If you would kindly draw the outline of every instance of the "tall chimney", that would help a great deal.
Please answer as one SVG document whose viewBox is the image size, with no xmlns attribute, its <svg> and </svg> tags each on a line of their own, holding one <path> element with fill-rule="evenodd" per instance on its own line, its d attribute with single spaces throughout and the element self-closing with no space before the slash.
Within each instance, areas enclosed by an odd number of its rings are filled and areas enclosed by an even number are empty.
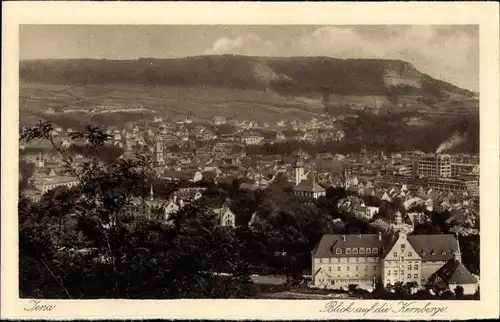
<svg viewBox="0 0 500 322">
<path fill-rule="evenodd" d="M 380 231 L 378 234 L 378 240 L 381 241 L 382 239 L 382 234 Z"/>
<path fill-rule="evenodd" d="M 345 243 L 346 237 L 345 239 L 345 235 L 342 235 L 342 239 Z"/>
</svg>

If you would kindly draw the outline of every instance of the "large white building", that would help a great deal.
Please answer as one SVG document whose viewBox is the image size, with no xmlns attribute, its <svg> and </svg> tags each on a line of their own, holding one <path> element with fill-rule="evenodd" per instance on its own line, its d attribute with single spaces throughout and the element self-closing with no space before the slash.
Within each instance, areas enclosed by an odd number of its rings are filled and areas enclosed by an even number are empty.
<svg viewBox="0 0 500 322">
<path fill-rule="evenodd" d="M 334 289 L 347 289 L 350 284 L 355 284 L 364 289 L 373 289 L 377 282 L 382 282 L 384 286 L 393 285 L 397 282 L 415 282 L 420 287 L 437 282 L 448 287 L 452 290 L 459 285 L 463 287 L 466 294 L 472 294 L 476 291 L 478 282 L 474 276 L 463 266 L 458 241 L 453 234 L 427 235 L 416 235 L 408 234 L 406 229 L 399 229 L 402 222 L 398 222 L 392 234 L 385 236 L 381 234 L 366 234 L 324 235 L 317 247 L 313 250 L 312 263 L 312 287 Z"/>
<path fill-rule="evenodd" d="M 417 174 L 420 176 L 432 178 L 448 178 L 452 176 L 451 156 L 444 154 L 429 154 L 421 156 L 417 162 Z"/>
</svg>

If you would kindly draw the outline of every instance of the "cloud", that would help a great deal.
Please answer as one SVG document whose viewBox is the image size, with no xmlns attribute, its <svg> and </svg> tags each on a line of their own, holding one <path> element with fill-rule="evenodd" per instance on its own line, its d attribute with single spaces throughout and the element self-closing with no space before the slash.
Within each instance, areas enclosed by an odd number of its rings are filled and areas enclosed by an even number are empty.
<svg viewBox="0 0 500 322">
<path fill-rule="evenodd" d="M 456 30 L 452 27 L 418 26 L 402 26 L 397 30 L 385 33 L 383 32 L 366 34 L 354 27 L 327 26 L 317 28 L 310 35 L 306 35 L 297 40 L 295 48 L 290 51 L 297 55 L 304 54 L 310 56 L 330 56 L 340 58 L 361 58 L 400 59 L 413 63 L 417 69 L 434 77 L 448 81 L 457 85 L 477 90 L 479 83 L 478 77 L 479 71 L 479 45 L 477 36 L 462 30 Z"/>
<path fill-rule="evenodd" d="M 223 54 L 231 52 L 241 47 L 243 42 L 242 36 L 234 39 L 232 39 L 224 37 L 219 39 L 214 42 L 211 48 L 205 51 L 206 54 Z"/>
<path fill-rule="evenodd" d="M 271 41 L 262 39 L 252 34 L 247 34 L 240 36 L 231 38 L 225 37 L 220 38 L 213 42 L 212 47 L 204 51 L 204 54 L 210 55 L 221 54 L 237 54 L 244 55 L 267 56 L 272 56 L 274 51 L 274 47 Z"/>
<path fill-rule="evenodd" d="M 472 90 L 477 90 L 479 86 L 479 46 L 477 32 L 469 32 L 475 29 L 466 29 L 453 26 L 430 26 L 421 25 L 415 26 L 322 26 L 295 38 L 285 37 L 269 34 L 259 37 L 250 33 L 239 36 L 218 38 L 203 54 L 235 54 L 255 56 L 326 56 L 340 58 L 361 58 L 398 59 L 410 62 L 419 70 L 432 76 Z"/>
</svg>

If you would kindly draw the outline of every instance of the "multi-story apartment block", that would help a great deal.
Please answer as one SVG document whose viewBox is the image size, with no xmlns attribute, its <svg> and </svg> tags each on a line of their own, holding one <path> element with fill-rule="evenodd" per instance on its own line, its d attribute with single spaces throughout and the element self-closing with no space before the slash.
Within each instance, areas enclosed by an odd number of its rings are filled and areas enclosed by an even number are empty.
<svg viewBox="0 0 500 322">
<path fill-rule="evenodd" d="M 455 162 L 451 163 L 451 176 L 453 177 L 457 177 L 461 175 L 478 175 L 479 173 L 479 166 L 478 164 L 468 163 L 460 163 Z"/>
<path fill-rule="evenodd" d="M 451 177 L 451 159 L 449 155 L 441 154 L 428 154 L 420 157 L 417 163 L 417 173 L 419 176 L 435 178 L 440 177 L 446 178 Z"/>
</svg>

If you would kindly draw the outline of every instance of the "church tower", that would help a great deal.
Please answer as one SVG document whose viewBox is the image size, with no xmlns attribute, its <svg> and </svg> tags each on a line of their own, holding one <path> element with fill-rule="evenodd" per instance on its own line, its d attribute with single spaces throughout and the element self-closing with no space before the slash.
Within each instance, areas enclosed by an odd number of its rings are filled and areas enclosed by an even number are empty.
<svg viewBox="0 0 500 322">
<path fill-rule="evenodd" d="M 350 170 L 348 166 L 344 166 L 343 175 L 343 181 L 344 187 L 345 189 L 349 188 L 349 182 L 351 178 L 350 174 Z"/>
<path fill-rule="evenodd" d="M 404 223 L 403 218 L 403 217 L 400 211 L 396 211 L 396 212 L 394 216 L 394 223 L 392 226 L 395 232 L 407 234 L 411 233 L 413 231 L 413 227 L 411 225 Z"/>
<path fill-rule="evenodd" d="M 164 157 L 163 144 L 163 140 L 161 136 L 160 135 L 156 141 L 155 154 L 156 152 L 156 163 L 159 165 L 163 165 L 165 162 Z"/>
<path fill-rule="evenodd" d="M 302 162 L 301 163 L 300 158 L 297 154 L 296 159 L 296 160 L 293 167 L 294 168 L 295 182 L 295 186 L 296 186 L 305 178 L 304 171 L 304 166 Z"/>
</svg>

